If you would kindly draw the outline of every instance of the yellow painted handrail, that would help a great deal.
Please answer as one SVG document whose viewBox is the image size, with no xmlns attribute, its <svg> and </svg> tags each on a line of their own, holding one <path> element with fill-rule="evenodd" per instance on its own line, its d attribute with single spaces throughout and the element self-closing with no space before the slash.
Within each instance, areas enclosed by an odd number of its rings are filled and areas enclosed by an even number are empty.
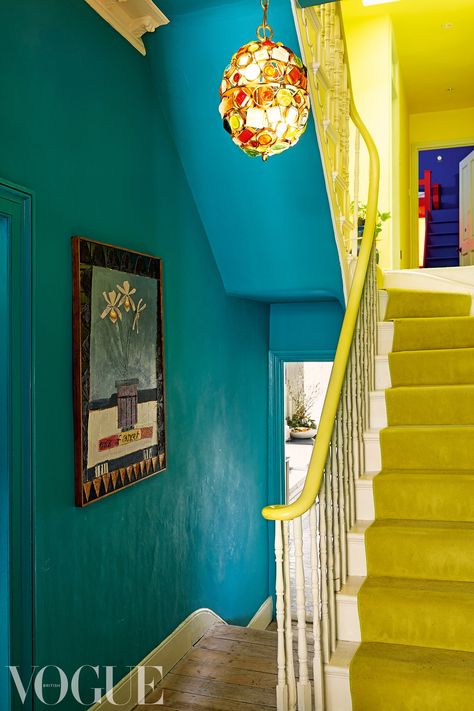
<svg viewBox="0 0 474 711">
<path fill-rule="evenodd" d="M 367 128 L 363 122 L 353 102 L 350 73 L 348 69 L 348 84 L 350 91 L 350 117 L 366 144 L 369 155 L 369 181 L 366 220 L 355 271 L 337 347 L 334 362 L 320 421 L 304 486 L 300 496 L 291 504 L 266 506 L 262 511 L 263 517 L 268 520 L 286 521 L 295 519 L 309 510 L 318 496 L 322 481 L 337 412 L 352 344 L 368 267 L 374 243 L 378 204 L 380 164 L 376 146 Z"/>
</svg>

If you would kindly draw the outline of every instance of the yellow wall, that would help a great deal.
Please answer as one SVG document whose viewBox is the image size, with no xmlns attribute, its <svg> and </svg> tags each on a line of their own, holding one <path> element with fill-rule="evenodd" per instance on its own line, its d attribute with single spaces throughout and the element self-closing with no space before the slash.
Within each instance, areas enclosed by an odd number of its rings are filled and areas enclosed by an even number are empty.
<svg viewBox="0 0 474 711">
<path fill-rule="evenodd" d="M 362 117 L 374 139 L 380 155 L 381 171 L 379 210 L 392 212 L 392 218 L 384 224 L 377 246 L 380 254 L 380 266 L 385 269 L 408 265 L 409 259 L 409 131 L 407 102 L 402 78 L 398 70 L 398 63 L 390 18 L 386 16 L 362 20 L 344 16 L 344 2 L 342 8 L 355 102 Z M 361 162 L 360 201 L 366 203 L 368 176 L 367 156 L 362 148 Z"/>
<path fill-rule="evenodd" d="M 465 140 L 470 143 L 474 136 L 474 107 L 469 108 L 446 111 L 414 114 L 410 115 L 410 140 L 411 144 L 424 144 L 434 142 L 439 142 L 440 148 L 444 142 L 461 142 Z"/>
<path fill-rule="evenodd" d="M 400 139 L 399 166 L 399 205 L 400 215 L 399 219 L 400 249 L 400 268 L 408 268 L 410 265 L 410 147 L 409 116 L 406 95 L 402 77 L 400 75 L 399 85 L 400 107 L 400 128 L 399 135 Z"/>
</svg>

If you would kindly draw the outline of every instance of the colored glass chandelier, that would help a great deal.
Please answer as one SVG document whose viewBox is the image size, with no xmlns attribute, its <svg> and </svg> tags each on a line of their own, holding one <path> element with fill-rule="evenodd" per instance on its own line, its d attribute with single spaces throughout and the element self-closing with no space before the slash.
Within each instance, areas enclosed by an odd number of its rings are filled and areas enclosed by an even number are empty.
<svg viewBox="0 0 474 711">
<path fill-rule="evenodd" d="M 221 101 L 219 108 L 225 130 L 231 135 L 233 140 L 247 155 L 265 160 L 270 156 L 281 153 L 297 143 L 307 126 L 310 110 L 310 103 L 307 88 L 307 71 L 300 58 L 280 42 L 273 42 L 273 29 L 267 24 L 268 0 L 261 0 L 263 11 L 263 22 L 257 29 L 257 39 L 244 45 L 233 55 L 229 64 L 224 71 L 220 89 Z"/>
</svg>

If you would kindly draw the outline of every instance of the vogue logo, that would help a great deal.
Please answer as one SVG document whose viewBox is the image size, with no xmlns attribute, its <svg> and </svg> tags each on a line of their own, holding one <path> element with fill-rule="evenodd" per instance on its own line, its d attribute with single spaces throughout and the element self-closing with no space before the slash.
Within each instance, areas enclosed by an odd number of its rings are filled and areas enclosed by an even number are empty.
<svg viewBox="0 0 474 711">
<path fill-rule="evenodd" d="M 161 680 L 163 675 L 161 666 L 148 666 L 128 667 L 137 671 L 135 676 L 126 683 L 121 684 L 114 689 L 114 666 L 101 666 L 84 665 L 78 668 L 74 673 L 70 681 L 64 670 L 55 665 L 48 665 L 41 668 L 35 666 L 25 686 L 17 666 L 10 666 L 9 669 L 20 700 L 24 703 L 29 693 L 33 693 L 44 705 L 53 706 L 60 704 L 70 692 L 78 703 L 87 706 L 98 702 L 104 697 L 110 704 L 119 707 L 132 702 L 137 705 L 152 706 L 164 704 L 163 693 L 157 700 L 145 703 L 145 699 Z M 94 674 L 100 684 L 101 670 L 105 670 L 105 687 L 95 686 L 89 686 L 89 692 L 93 693 L 93 698 L 83 699 L 80 692 L 88 685 L 80 678 L 87 671 Z"/>
</svg>

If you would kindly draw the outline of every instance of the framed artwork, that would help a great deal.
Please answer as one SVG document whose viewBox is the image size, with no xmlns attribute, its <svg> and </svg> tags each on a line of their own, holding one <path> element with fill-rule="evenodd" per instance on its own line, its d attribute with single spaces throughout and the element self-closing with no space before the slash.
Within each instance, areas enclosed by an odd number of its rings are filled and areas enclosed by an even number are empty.
<svg viewBox="0 0 474 711">
<path fill-rule="evenodd" d="M 81 237 L 72 237 L 73 266 L 73 366 L 76 506 L 83 507 L 163 471 L 166 466 L 165 416 L 163 361 L 162 284 L 161 259 L 101 243 Z"/>
</svg>

